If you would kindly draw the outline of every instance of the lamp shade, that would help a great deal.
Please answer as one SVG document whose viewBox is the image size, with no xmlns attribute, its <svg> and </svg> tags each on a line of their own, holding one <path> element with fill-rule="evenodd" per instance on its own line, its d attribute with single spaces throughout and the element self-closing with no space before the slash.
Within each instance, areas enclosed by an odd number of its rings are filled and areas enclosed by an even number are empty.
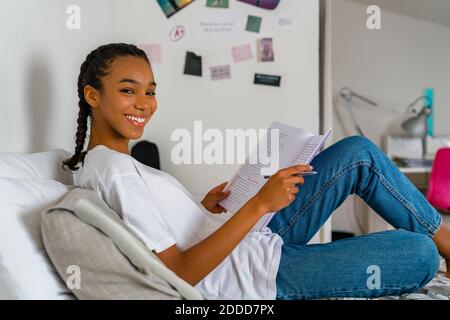
<svg viewBox="0 0 450 320">
<path fill-rule="evenodd" d="M 421 137 L 425 135 L 427 131 L 426 120 L 427 122 L 427 116 L 425 115 L 419 116 L 421 115 L 414 117 L 407 120 L 402 124 L 402 128 L 407 131 L 410 135 L 417 137 Z"/>
<path fill-rule="evenodd" d="M 419 114 L 409 119 L 402 123 L 402 128 L 407 131 L 410 135 L 417 137 L 422 137 L 426 136 L 428 131 L 427 122 L 428 116 L 429 116 L 431 112 L 430 108 L 426 107 L 423 107 L 419 113 Z"/>
</svg>

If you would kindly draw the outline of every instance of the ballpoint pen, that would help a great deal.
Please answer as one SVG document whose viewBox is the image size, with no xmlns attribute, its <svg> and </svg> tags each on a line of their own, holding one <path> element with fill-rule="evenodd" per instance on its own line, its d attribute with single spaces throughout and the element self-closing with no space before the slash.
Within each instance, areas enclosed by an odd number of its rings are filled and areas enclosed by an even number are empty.
<svg viewBox="0 0 450 320">
<path fill-rule="evenodd" d="M 308 176 L 315 175 L 319 172 L 313 171 L 307 171 L 309 172 L 304 172 L 291 175 L 293 176 Z M 269 175 L 264 176 L 265 179 L 269 179 L 271 176 Z"/>
</svg>

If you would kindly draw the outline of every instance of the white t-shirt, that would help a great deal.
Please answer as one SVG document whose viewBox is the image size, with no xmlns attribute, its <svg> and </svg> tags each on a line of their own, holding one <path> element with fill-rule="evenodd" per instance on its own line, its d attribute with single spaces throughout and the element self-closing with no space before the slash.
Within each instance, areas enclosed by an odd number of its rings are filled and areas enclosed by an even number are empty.
<svg viewBox="0 0 450 320">
<path fill-rule="evenodd" d="M 230 218 L 229 214 L 212 214 L 172 176 L 164 172 L 142 164 L 129 155 L 115 151 L 103 145 L 98 145 L 87 153 L 84 163 L 77 176 L 76 182 L 80 187 L 95 190 L 111 208 L 121 215 L 124 221 L 144 242 L 152 251 L 161 252 L 176 244 L 181 250 L 185 250 L 206 238 Z M 278 270 L 283 241 L 280 236 L 267 228 L 264 232 L 252 232 L 247 235 L 225 260 L 201 281 L 195 286 L 206 299 L 276 299 L 276 286 L 275 281 Z"/>
</svg>

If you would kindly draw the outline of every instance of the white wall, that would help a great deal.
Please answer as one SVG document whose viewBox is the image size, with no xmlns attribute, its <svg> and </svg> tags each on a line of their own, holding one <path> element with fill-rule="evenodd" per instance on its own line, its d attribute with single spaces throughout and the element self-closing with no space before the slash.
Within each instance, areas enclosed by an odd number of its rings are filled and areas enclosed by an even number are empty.
<svg viewBox="0 0 450 320">
<path fill-rule="evenodd" d="M 89 51 L 101 44 L 113 41 L 115 37 L 115 8 L 109 0 L 81 0 L 77 1 L 55 0 L 36 1 L 32 0 L 2 0 L 0 10 L 0 50 L 1 54 L 0 65 L 0 96 L 2 116 L 0 118 L 0 150 L 18 152 L 33 152 L 59 147 L 73 152 L 78 108 L 77 87 L 77 79 L 80 66 Z M 81 6 L 81 30 L 67 30 L 66 23 L 67 15 L 66 10 L 71 3 Z"/>
<path fill-rule="evenodd" d="M 440 136 L 450 135 L 450 64 L 450 27 L 390 12 L 382 9 L 382 30 L 369 31 L 366 26 L 366 6 L 346 0 L 332 0 L 332 75 L 335 112 L 334 116 L 335 140 L 339 140 L 346 136 L 357 134 L 349 120 L 349 116 L 344 106 L 344 102 L 339 96 L 339 91 L 344 85 L 380 103 L 380 107 L 376 109 L 356 100 L 352 105 L 358 121 L 368 137 L 376 143 L 380 145 L 381 135 L 388 133 L 402 133 L 399 123 L 405 118 L 404 109 L 417 97 L 422 94 L 425 87 L 435 87 L 435 133 Z M 333 230 L 354 230 L 357 234 L 361 232 L 355 216 L 359 218 L 359 224 L 365 225 L 366 217 L 366 208 L 358 198 L 355 204 L 351 197 L 333 217 Z M 377 4 L 377 0 L 370 3 Z M 430 1 L 429 6 L 434 4 Z"/>
<path fill-rule="evenodd" d="M 393 122 L 401 117 L 408 104 L 423 93 L 424 88 L 432 86 L 435 90 L 435 135 L 450 135 L 450 127 L 447 123 L 450 119 L 450 62 L 450 27 L 393 13 L 382 9 L 382 30 L 369 31 L 366 26 L 366 6 L 346 0 L 335 0 L 333 4 L 333 87 L 336 110 L 342 111 L 343 123 L 339 121 L 339 117 L 335 117 L 336 136 L 346 136 L 354 133 L 342 100 L 338 97 L 341 86 L 348 86 L 380 103 L 378 110 L 359 102 L 353 104 L 356 115 L 362 128 L 373 141 L 379 144 L 381 135 L 390 130 L 395 130 Z"/>
<path fill-rule="evenodd" d="M 155 1 L 139 0 L 131 1 L 117 0 L 118 22 L 118 40 L 139 43 L 162 43 L 163 61 L 162 65 L 154 65 L 154 71 L 158 88 L 158 110 L 146 128 L 143 138 L 156 142 L 160 148 L 162 168 L 177 177 L 197 198 L 202 197 L 210 188 L 229 179 L 237 169 L 239 165 L 174 165 L 170 158 L 171 150 L 177 143 L 170 140 L 171 133 L 178 128 L 186 128 L 192 132 L 194 120 L 203 120 L 203 129 L 216 128 L 225 133 L 225 129 L 266 129 L 275 120 L 302 127 L 318 134 L 319 124 L 319 96 L 318 87 L 319 45 L 318 41 L 319 11 L 318 0 L 282 1 L 275 11 L 265 10 L 236 1 L 230 1 L 230 11 L 235 12 L 241 23 L 241 32 L 231 42 L 224 39 L 204 42 L 196 40 L 194 33 L 195 18 L 199 17 L 199 12 L 213 13 L 224 9 L 205 9 L 205 1 L 196 1 L 169 19 L 165 17 Z M 250 43 L 254 54 L 256 54 L 256 38 L 273 37 L 276 59 L 275 63 L 260 63 L 250 61 L 234 64 L 231 55 L 231 46 Z M 186 51 L 193 51 L 203 57 L 203 78 L 182 75 Z M 281 88 L 253 85 L 253 76 L 255 72 L 283 75 Z M 228 81 L 210 82 L 209 66 L 231 64 L 232 79 Z M 279 31 L 276 26 L 276 15 L 283 13 L 295 18 L 296 31 Z M 247 14 L 251 14 L 264 17 L 260 34 L 244 31 Z M 180 43 L 175 45 L 169 41 L 167 35 L 174 25 L 184 25 L 187 30 L 186 38 Z"/>
</svg>

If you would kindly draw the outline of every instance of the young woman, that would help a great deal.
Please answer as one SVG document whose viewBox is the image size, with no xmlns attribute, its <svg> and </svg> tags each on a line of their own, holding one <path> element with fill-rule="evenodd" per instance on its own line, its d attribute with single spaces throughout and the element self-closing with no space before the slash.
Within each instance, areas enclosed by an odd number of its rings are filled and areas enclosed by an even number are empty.
<svg viewBox="0 0 450 320">
<path fill-rule="evenodd" d="M 79 111 L 75 153 L 63 163 L 73 171 L 81 161 L 82 166 L 77 183 L 82 187 L 96 190 L 103 198 L 162 260 L 176 274 L 198 289 L 207 299 L 305 299 L 331 297 L 374 297 L 411 292 L 423 286 L 434 276 L 439 264 L 438 250 L 445 259 L 450 259 L 450 230 L 441 222 L 441 218 L 422 195 L 375 145 L 361 137 L 346 138 L 321 152 L 311 163 L 321 174 L 303 179 L 292 174 L 312 170 L 306 164 L 280 170 L 271 177 L 259 192 L 231 217 L 217 214 L 225 212 L 218 202 L 229 195 L 221 193 L 224 183 L 212 189 L 200 203 L 174 178 L 168 174 L 144 165 L 129 155 L 129 142 L 142 136 L 144 128 L 157 109 L 156 85 L 150 64 L 144 52 L 131 44 L 109 44 L 98 48 L 90 53 L 81 67 L 78 81 Z M 318 245 L 306 245 L 331 214 L 350 194 L 357 194 L 398 230 L 376 233 Z M 263 233 L 250 231 L 260 218 L 268 212 L 278 212 Z M 87 151 L 83 151 L 89 120 L 90 134 Z"/>
</svg>

